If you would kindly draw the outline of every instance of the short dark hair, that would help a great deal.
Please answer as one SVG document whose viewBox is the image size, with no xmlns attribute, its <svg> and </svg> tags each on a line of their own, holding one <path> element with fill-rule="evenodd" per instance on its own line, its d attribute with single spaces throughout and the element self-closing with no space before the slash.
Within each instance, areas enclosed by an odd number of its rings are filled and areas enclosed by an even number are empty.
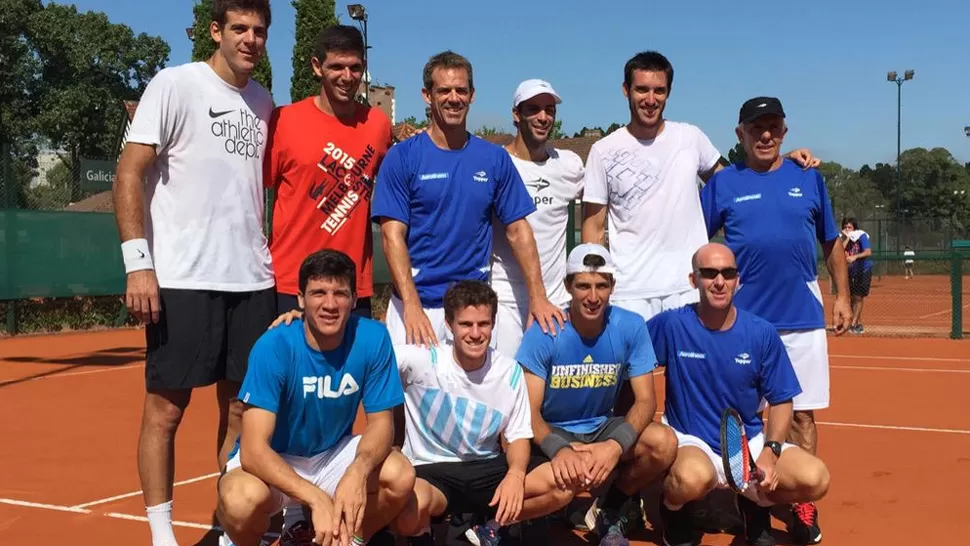
<svg viewBox="0 0 970 546">
<path fill-rule="evenodd" d="M 347 25 L 333 25 L 321 29 L 316 36 L 315 41 L 313 55 L 322 63 L 326 57 L 328 52 L 357 53 L 363 60 L 365 48 L 362 35 L 359 29 L 355 27 Z"/>
<path fill-rule="evenodd" d="M 227 18 L 227 12 L 231 11 L 250 12 L 256 12 L 262 17 L 267 29 L 271 24 L 271 12 L 269 0 L 214 0 L 212 5 L 211 16 L 211 20 L 217 22 L 220 27 L 226 24 Z"/>
<path fill-rule="evenodd" d="M 855 229 L 859 230 L 859 225 L 855 218 L 851 217 L 844 217 L 842 221 L 842 227 L 843 227 L 847 224 L 851 223 Z"/>
<path fill-rule="evenodd" d="M 489 306 L 493 323 L 496 317 L 498 301 L 496 292 L 486 282 L 473 280 L 462 280 L 449 287 L 444 296 L 444 307 L 445 317 L 448 322 L 452 322 L 457 312 L 467 307 L 485 305 Z"/>
<path fill-rule="evenodd" d="M 660 53 L 655 51 L 645 51 L 637 54 L 627 61 L 624 70 L 624 85 L 628 90 L 632 84 L 634 71 L 639 70 L 655 72 L 664 72 L 666 75 L 668 92 L 670 91 L 673 82 L 674 72 L 672 65 L 666 57 Z"/>
<path fill-rule="evenodd" d="M 331 249 L 323 249 L 310 254 L 302 263 L 299 270 L 299 290 L 301 294 L 305 293 L 308 281 L 318 279 L 330 279 L 345 280 L 349 284 L 352 296 L 356 296 L 356 266 L 352 259 L 345 253 Z"/>
<path fill-rule="evenodd" d="M 431 57 L 424 67 L 423 78 L 423 84 L 425 89 L 430 91 L 433 90 L 434 82 L 432 77 L 434 70 L 438 68 L 453 69 L 463 69 L 467 71 L 470 90 L 474 90 L 472 65 L 465 57 L 452 51 L 448 50 Z"/>
</svg>

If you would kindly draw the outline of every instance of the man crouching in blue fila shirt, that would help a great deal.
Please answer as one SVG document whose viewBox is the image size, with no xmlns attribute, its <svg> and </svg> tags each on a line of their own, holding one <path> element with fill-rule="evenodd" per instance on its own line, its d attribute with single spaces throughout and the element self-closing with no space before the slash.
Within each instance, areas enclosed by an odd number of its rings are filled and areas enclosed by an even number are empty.
<svg viewBox="0 0 970 546">
<path fill-rule="evenodd" d="M 300 267 L 298 301 L 306 316 L 265 332 L 251 351 L 248 370 L 238 395 L 245 404 L 241 435 L 219 482 L 218 518 L 236 546 L 258 546 L 272 516 L 286 507 L 281 544 L 355 545 L 365 543 L 400 512 L 413 488 L 416 473 L 404 455 L 392 448 L 394 433 L 392 409 L 404 403 L 403 391 L 389 334 L 383 323 L 354 315 L 356 279 L 355 264 L 346 254 L 326 249 L 311 254 Z M 354 436 L 352 429 L 361 401 L 366 415 L 366 431 Z M 309 507 L 309 521 L 300 506 Z"/>
</svg>

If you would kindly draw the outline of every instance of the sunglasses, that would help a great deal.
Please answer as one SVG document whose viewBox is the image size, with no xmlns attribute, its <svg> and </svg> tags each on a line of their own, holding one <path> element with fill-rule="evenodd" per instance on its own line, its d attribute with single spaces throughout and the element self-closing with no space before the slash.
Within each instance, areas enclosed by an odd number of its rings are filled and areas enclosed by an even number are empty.
<svg viewBox="0 0 970 546">
<path fill-rule="evenodd" d="M 716 278 L 719 274 L 722 275 L 725 280 L 731 280 L 736 278 L 738 274 L 738 269 L 735 267 L 730 267 L 722 269 L 701 267 L 698 271 L 701 277 L 705 279 L 712 280 Z"/>
</svg>

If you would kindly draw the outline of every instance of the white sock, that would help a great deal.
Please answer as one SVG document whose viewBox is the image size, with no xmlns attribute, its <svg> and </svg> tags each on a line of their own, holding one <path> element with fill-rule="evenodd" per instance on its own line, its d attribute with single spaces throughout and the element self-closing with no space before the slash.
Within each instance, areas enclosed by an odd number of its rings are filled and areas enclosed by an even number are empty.
<svg viewBox="0 0 970 546">
<path fill-rule="evenodd" d="M 172 500 L 155 506 L 146 507 L 146 511 L 152 536 L 152 542 L 153 546 L 178 546 L 174 533 L 172 523 Z"/>
</svg>

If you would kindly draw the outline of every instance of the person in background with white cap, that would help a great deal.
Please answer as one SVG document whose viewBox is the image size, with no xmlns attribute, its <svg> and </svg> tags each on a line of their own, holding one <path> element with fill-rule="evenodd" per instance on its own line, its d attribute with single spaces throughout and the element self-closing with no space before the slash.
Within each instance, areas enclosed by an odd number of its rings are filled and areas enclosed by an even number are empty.
<svg viewBox="0 0 970 546">
<path fill-rule="evenodd" d="M 524 367 L 532 414 L 534 453 L 549 460 L 557 486 L 574 492 L 606 490 L 596 521 L 587 523 L 598 532 L 602 545 L 625 546 L 629 544 L 626 534 L 630 512 L 638 508 L 638 492 L 670 467 L 676 455 L 677 441 L 672 429 L 653 421 L 657 407 L 653 373 L 657 360 L 645 321 L 637 313 L 609 304 L 615 285 L 615 265 L 607 248 L 587 242 L 569 252 L 564 283 L 571 297 L 566 326 L 554 337 L 533 326 L 526 331 L 515 359 Z M 622 386 L 628 381 L 636 399 L 626 415 L 614 415 L 614 409 Z"/>
<path fill-rule="evenodd" d="M 582 160 L 575 152 L 553 148 L 547 145 L 556 120 L 557 106 L 563 100 L 548 82 L 530 78 L 519 85 L 513 97 L 512 116 L 517 132 L 514 141 L 505 146 L 536 207 L 536 211 L 526 217 L 534 233 L 545 292 L 550 302 L 561 309 L 569 303 L 569 295 L 562 282 L 566 269 L 566 234 L 568 229 L 569 207 L 582 195 L 584 172 Z M 514 357 L 528 323 L 529 295 L 525 277 L 506 238 L 502 234 L 505 228 L 495 219 L 491 285 L 500 299 L 492 345 L 498 351 Z"/>
<path fill-rule="evenodd" d="M 817 270 L 817 247 L 821 248 L 829 275 L 835 282 L 837 294 L 833 307 L 834 334 L 842 335 L 851 324 L 850 294 L 845 254 L 824 178 L 817 169 L 804 170 L 780 154 L 780 148 L 787 132 L 784 110 L 780 101 L 773 97 L 756 97 L 745 102 L 740 109 L 736 134 L 747 154 L 746 159 L 716 173 L 700 194 L 709 237 L 723 229 L 726 244 L 736 256 L 742 282 L 735 298 L 736 306 L 767 321 L 778 330 L 803 391 L 793 398 L 793 418 L 788 440 L 814 455 L 817 450 L 817 433 L 814 411 L 827 408 L 830 402 L 829 369 L 825 313 Z M 814 544 L 822 540 L 815 503 L 793 504 L 791 536 L 795 544 Z"/>
</svg>

